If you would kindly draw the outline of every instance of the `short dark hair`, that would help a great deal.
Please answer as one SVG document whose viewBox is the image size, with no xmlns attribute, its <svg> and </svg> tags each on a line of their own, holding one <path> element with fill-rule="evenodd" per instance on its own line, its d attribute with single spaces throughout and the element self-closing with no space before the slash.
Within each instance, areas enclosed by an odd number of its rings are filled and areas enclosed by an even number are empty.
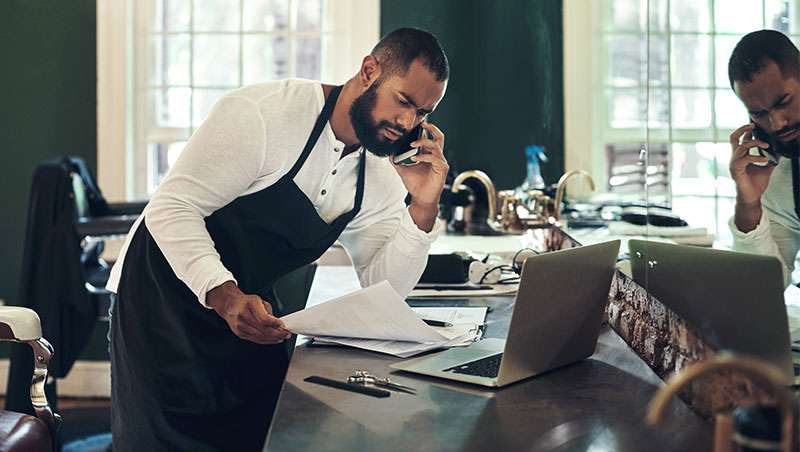
<svg viewBox="0 0 800 452">
<path fill-rule="evenodd" d="M 449 79 L 449 63 L 443 48 L 437 38 L 429 32 L 415 28 L 401 28 L 388 33 L 376 44 L 371 53 L 378 61 L 382 69 L 388 76 L 397 74 L 404 75 L 413 61 L 420 59 L 421 63 L 435 75 L 437 81 L 443 81 Z"/>
<path fill-rule="evenodd" d="M 729 60 L 728 69 L 729 80 L 732 89 L 735 81 L 740 81 L 748 83 L 752 81 L 754 75 L 759 72 L 771 61 L 777 65 L 783 76 L 799 77 L 800 73 L 800 54 L 797 48 L 788 37 L 779 31 L 771 30 L 759 30 L 745 35 L 736 45 Z"/>
</svg>

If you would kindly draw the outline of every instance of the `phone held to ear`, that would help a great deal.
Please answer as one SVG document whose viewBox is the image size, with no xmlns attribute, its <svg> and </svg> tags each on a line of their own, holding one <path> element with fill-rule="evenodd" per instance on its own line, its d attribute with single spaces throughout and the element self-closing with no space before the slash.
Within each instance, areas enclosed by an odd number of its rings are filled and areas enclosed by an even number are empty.
<svg viewBox="0 0 800 452">
<path fill-rule="evenodd" d="M 422 127 L 422 122 L 403 137 L 399 138 L 398 149 L 408 149 L 408 150 L 393 156 L 393 162 L 398 165 L 409 166 L 419 163 L 412 160 L 413 157 L 419 154 L 419 148 L 412 148 L 411 143 L 422 138 L 425 131 Z"/>
<path fill-rule="evenodd" d="M 752 132 L 754 138 L 768 144 L 768 148 L 765 149 L 757 147 L 751 149 L 750 155 L 759 155 L 769 158 L 768 162 L 761 164 L 753 164 L 757 166 L 766 166 L 770 165 L 774 166 L 778 165 L 779 158 L 776 149 L 778 145 L 775 139 L 757 125 L 756 124 Z M 758 154 L 753 154 L 753 149 L 757 150 Z"/>
</svg>

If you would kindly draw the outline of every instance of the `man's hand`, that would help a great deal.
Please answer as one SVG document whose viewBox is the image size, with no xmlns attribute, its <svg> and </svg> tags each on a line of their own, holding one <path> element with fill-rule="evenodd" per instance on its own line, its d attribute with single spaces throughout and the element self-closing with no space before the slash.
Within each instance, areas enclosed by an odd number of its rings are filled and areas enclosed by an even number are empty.
<svg viewBox="0 0 800 452">
<path fill-rule="evenodd" d="M 748 232 L 756 228 L 762 216 L 761 197 L 768 185 L 770 177 L 775 168 L 773 165 L 768 164 L 769 160 L 767 157 L 750 155 L 749 150 L 754 147 L 765 149 L 769 147 L 767 143 L 754 138 L 752 132 L 755 126 L 754 124 L 749 124 L 739 128 L 730 135 L 730 143 L 732 150 L 730 165 L 730 172 L 737 189 L 737 195 L 734 222 L 739 231 Z"/>
<path fill-rule="evenodd" d="M 272 315 L 271 305 L 256 295 L 246 295 L 237 287 L 233 281 L 229 281 L 207 292 L 206 303 L 215 310 L 227 323 L 235 335 L 243 339 L 260 344 L 276 344 L 291 337 L 291 332 L 285 329 L 283 322 Z"/>
<path fill-rule="evenodd" d="M 444 147 L 444 135 L 440 129 L 431 123 L 422 123 L 422 127 L 428 132 L 429 138 L 424 133 L 422 138 L 411 143 L 412 147 L 420 148 L 420 153 L 412 159 L 420 164 L 410 166 L 394 165 L 411 197 L 412 201 L 409 211 L 413 219 L 419 228 L 427 232 L 432 230 L 438 211 L 438 204 L 448 172 L 449 167 L 443 153 Z"/>
</svg>

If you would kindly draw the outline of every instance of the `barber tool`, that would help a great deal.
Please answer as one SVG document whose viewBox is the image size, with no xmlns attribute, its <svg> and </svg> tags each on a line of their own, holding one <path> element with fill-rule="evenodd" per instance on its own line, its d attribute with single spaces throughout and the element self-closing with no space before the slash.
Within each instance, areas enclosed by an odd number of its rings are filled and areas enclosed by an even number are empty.
<svg viewBox="0 0 800 452">
<path fill-rule="evenodd" d="M 357 384 L 350 382 L 344 382 L 319 376 L 309 376 L 303 380 L 305 381 L 352 392 L 355 392 L 371 396 L 381 398 L 389 397 L 392 394 L 388 391 L 380 389 L 366 386 L 362 384 Z"/>
<path fill-rule="evenodd" d="M 353 376 L 348 377 L 347 382 L 355 384 L 380 386 L 381 387 L 392 390 L 412 394 L 416 394 L 416 390 L 417 389 L 392 382 L 389 378 L 383 378 L 375 376 L 368 371 L 360 370 L 356 370 Z"/>
</svg>

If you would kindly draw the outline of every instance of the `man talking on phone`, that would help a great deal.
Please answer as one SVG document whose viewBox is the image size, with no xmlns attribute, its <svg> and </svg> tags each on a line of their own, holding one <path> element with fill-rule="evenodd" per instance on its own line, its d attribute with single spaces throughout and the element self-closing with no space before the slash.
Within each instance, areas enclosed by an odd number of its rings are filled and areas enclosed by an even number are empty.
<svg viewBox="0 0 800 452">
<path fill-rule="evenodd" d="M 729 61 L 729 78 L 732 88 L 749 112 L 751 123 L 740 127 L 730 135 L 731 152 L 730 171 L 737 190 L 735 213 L 729 223 L 734 239 L 734 250 L 774 256 L 782 261 L 786 285 L 790 284 L 794 263 L 800 244 L 800 168 L 797 163 L 800 152 L 800 53 L 788 37 L 775 30 L 762 30 L 746 34 L 735 47 Z"/>
<path fill-rule="evenodd" d="M 350 255 L 363 287 L 386 279 L 402 297 L 409 293 L 424 270 L 430 245 L 437 235 L 438 203 L 449 167 L 443 153 L 445 136 L 435 125 L 424 121 L 444 97 L 449 75 L 447 58 L 437 39 L 426 31 L 407 28 L 388 33 L 363 60 L 357 74 L 340 87 L 307 80 L 284 80 L 244 87 L 223 97 L 191 138 L 129 234 L 107 285 L 117 295 L 112 312 L 111 339 L 112 371 L 112 427 L 114 451 L 153 450 L 195 451 L 224 450 L 250 451 L 262 448 L 288 363 L 284 340 L 290 337 L 271 301 L 274 280 L 319 258 L 338 238 Z M 412 166 L 394 165 L 388 157 L 406 152 L 409 145 L 420 150 Z M 398 145 L 419 123 L 426 132 L 405 145 Z"/>
</svg>

